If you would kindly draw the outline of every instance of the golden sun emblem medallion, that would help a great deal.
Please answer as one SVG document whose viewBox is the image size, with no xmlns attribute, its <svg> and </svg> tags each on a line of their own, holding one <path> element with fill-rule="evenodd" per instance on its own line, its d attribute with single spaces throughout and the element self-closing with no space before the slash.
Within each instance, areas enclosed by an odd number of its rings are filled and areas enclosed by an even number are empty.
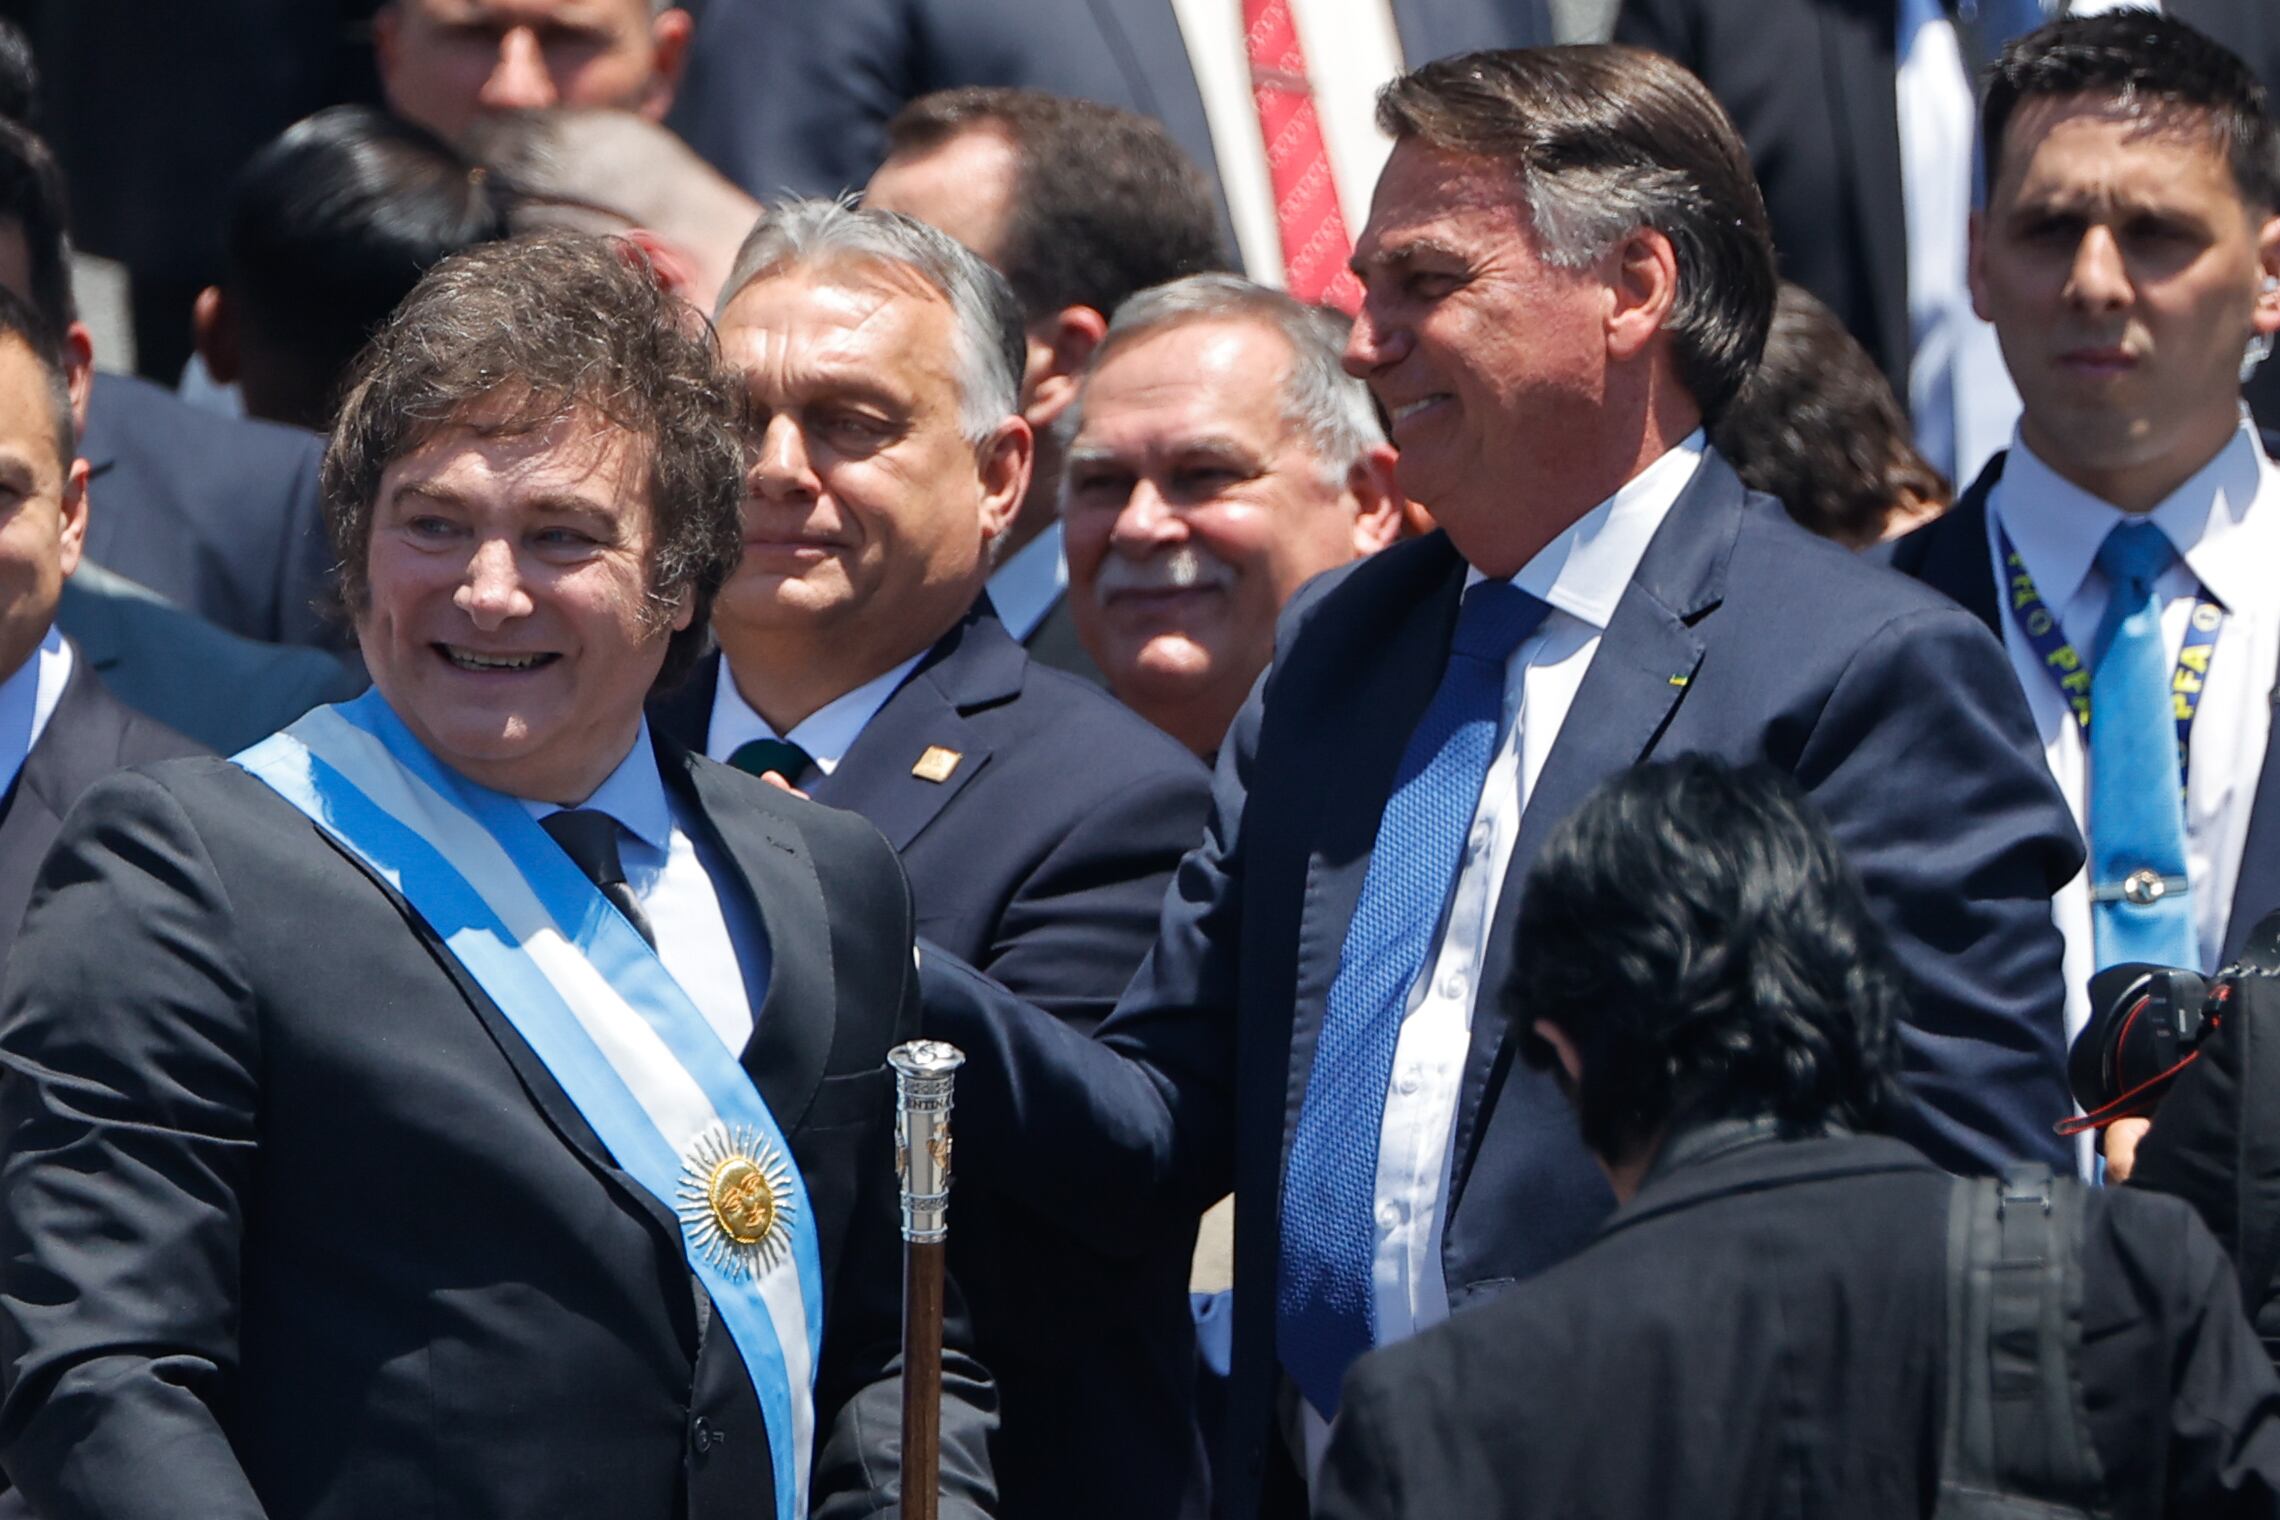
<svg viewBox="0 0 2280 1520">
<path fill-rule="evenodd" d="M 793 1207 L 790 1165 L 781 1152 L 748 1127 L 717 1125 L 700 1136 L 684 1157 L 678 1213 L 693 1250 L 733 1276 L 763 1273 L 785 1257 Z"/>
</svg>

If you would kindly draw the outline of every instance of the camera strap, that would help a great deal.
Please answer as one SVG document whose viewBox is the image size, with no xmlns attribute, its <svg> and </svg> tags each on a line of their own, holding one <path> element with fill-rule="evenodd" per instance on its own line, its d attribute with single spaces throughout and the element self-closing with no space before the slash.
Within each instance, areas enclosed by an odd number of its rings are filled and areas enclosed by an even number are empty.
<svg viewBox="0 0 2280 1520">
<path fill-rule="evenodd" d="M 2080 1368 L 2085 1187 L 2075 1176 L 2057 1176 L 2043 1163 L 2018 1163 L 1998 1178 L 1955 1178 L 1951 1185 L 1947 1237 L 1948 1282 L 1946 1391 L 1939 1492 L 1933 1520 L 2007 1520 L 2104 1515 L 2104 1475 L 2087 1426 Z"/>
<path fill-rule="evenodd" d="M 2086 734 L 2092 718 L 2091 683 L 2097 650 L 2087 661 L 2060 628 L 2055 612 L 2046 604 L 2005 529 L 1998 520 L 1996 531 L 2004 568 L 2005 596 L 2014 623 Z M 2191 734 L 2218 637 L 2226 617 L 2223 606 L 2205 595 L 2196 595 L 2170 683 L 2177 738 L 2181 794 L 2189 778 Z"/>
</svg>

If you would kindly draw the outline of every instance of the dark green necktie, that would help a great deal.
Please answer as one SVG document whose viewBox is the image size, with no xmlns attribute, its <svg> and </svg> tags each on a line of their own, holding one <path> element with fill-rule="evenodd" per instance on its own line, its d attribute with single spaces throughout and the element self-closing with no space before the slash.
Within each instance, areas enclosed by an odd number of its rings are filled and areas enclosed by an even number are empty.
<svg viewBox="0 0 2280 1520">
<path fill-rule="evenodd" d="M 730 758 L 731 765 L 758 777 L 773 773 L 796 785 L 813 762 L 812 757 L 799 745 L 783 739 L 760 739 L 747 742 L 736 749 Z"/>
<path fill-rule="evenodd" d="M 538 820 L 541 826 L 652 948 L 657 944 L 652 926 L 626 880 L 621 861 L 618 833 L 620 826 L 615 818 L 596 809 L 562 810 Z"/>
</svg>

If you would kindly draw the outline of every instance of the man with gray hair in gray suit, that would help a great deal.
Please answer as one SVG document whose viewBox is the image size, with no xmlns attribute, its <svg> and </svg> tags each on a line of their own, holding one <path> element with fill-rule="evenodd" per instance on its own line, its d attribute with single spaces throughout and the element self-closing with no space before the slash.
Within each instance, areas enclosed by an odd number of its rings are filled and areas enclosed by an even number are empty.
<svg viewBox="0 0 2280 1520">
<path fill-rule="evenodd" d="M 1083 383 L 1061 488 L 1075 628 L 1115 695 L 1201 756 L 1211 757 L 1273 650 L 1277 614 L 1307 579 L 1392 543 L 1404 518 L 1394 456 L 1365 385 L 1341 368 L 1348 323 L 1340 314 L 1235 276 L 1204 273 L 1141 292 L 1119 307 Z"/>
</svg>

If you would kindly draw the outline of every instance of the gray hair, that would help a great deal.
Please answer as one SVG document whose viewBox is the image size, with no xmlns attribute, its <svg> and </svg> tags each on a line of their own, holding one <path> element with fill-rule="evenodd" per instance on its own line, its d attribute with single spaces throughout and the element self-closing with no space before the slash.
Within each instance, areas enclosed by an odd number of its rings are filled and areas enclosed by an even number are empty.
<svg viewBox="0 0 2280 1520">
<path fill-rule="evenodd" d="M 842 200 L 794 199 L 771 206 L 740 248 L 719 296 L 716 320 L 742 290 L 759 279 L 796 269 L 848 262 L 887 265 L 913 274 L 948 303 L 953 315 L 962 433 L 979 448 L 1018 407 L 1020 384 L 1027 361 L 1026 334 L 1021 311 L 1005 278 L 971 251 L 933 227 L 902 214 L 860 208 Z"/>
<path fill-rule="evenodd" d="M 1139 292 L 1119 305 L 1090 363 L 1094 372 L 1118 348 L 1175 327 L 1211 322 L 1253 323 L 1279 333 L 1291 352 L 1291 363 L 1280 390 L 1284 418 L 1305 437 L 1327 480 L 1338 481 L 1364 453 L 1388 440 L 1366 384 L 1343 371 L 1342 358 L 1350 327 L 1348 319 L 1332 309 L 1304 303 L 1286 293 L 1233 274 L 1213 272 L 1188 276 Z M 1070 409 L 1072 435 L 1081 422 L 1080 403 Z"/>
</svg>

